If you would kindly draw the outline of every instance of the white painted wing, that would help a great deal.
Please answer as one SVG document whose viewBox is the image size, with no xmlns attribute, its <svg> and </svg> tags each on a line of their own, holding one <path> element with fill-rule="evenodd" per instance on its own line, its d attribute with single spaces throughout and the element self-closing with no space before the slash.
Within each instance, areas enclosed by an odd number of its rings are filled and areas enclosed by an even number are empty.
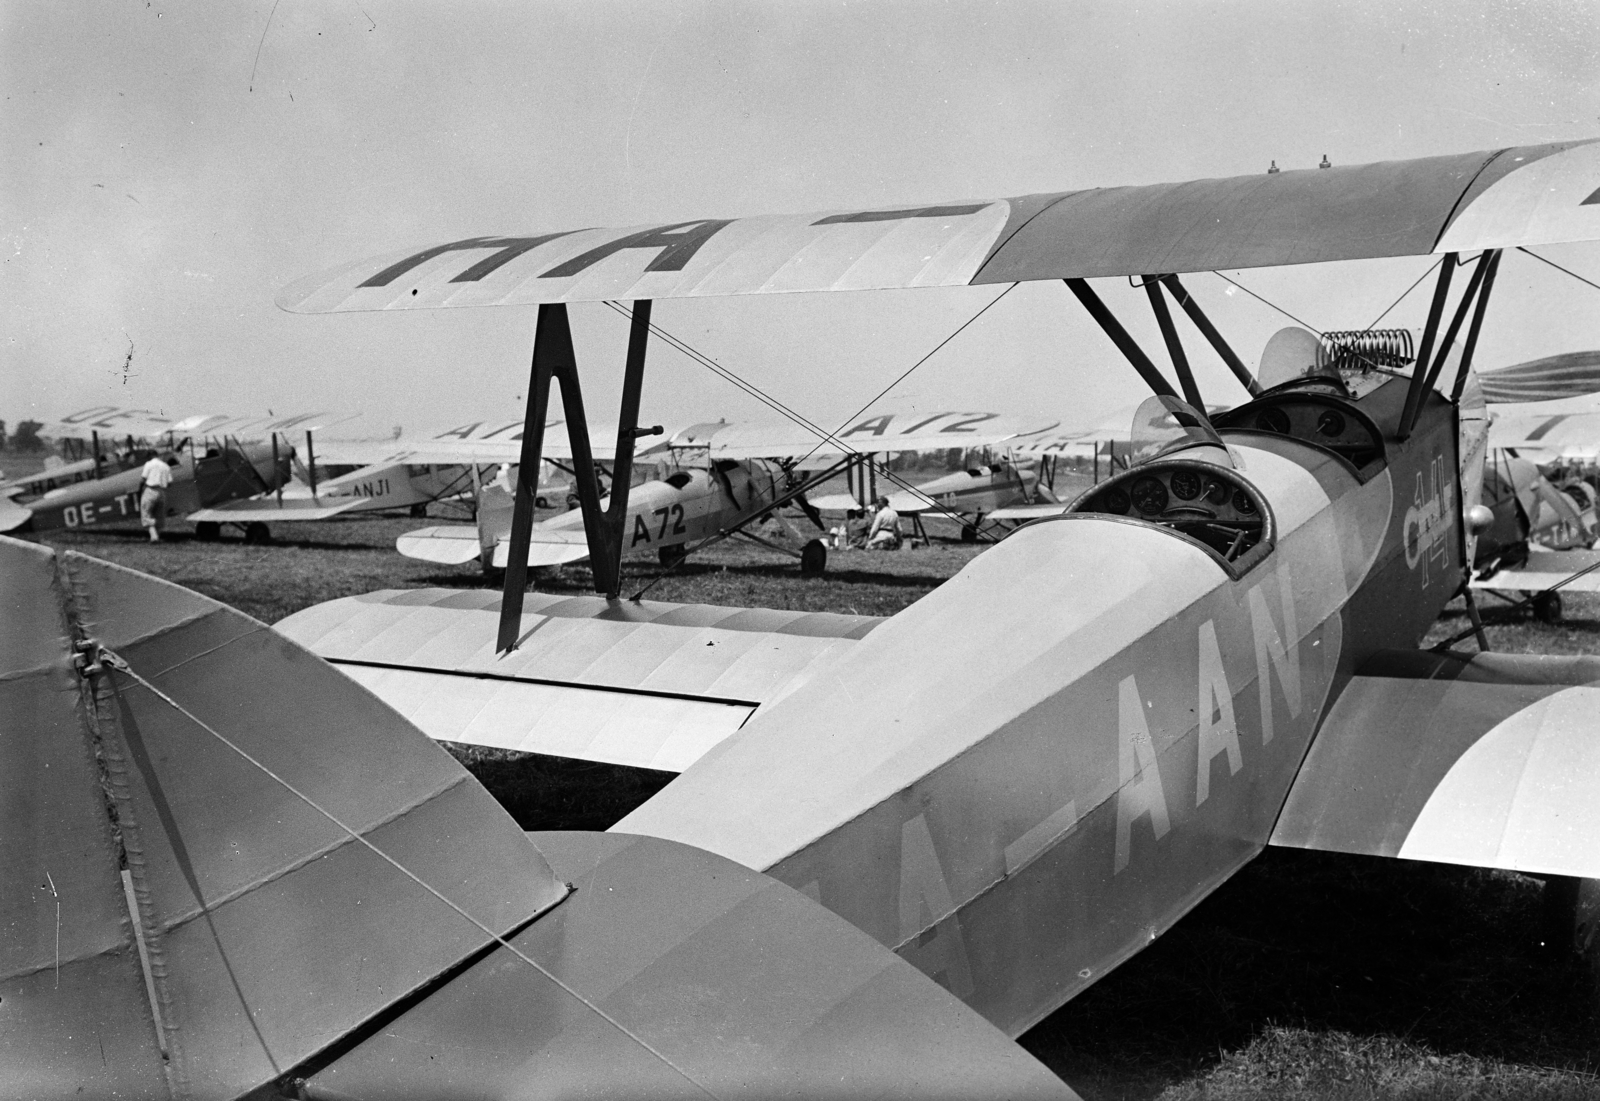
<svg viewBox="0 0 1600 1101">
<path fill-rule="evenodd" d="M 1600 568 L 1569 581 L 1578 572 L 1600 563 L 1600 551 L 1592 550 L 1550 551 L 1532 547 L 1526 565 L 1508 569 L 1503 569 L 1483 580 L 1474 579 L 1470 584 L 1475 588 L 1509 592 L 1542 592 L 1560 584 L 1563 592 L 1600 592 Z"/>
<path fill-rule="evenodd" d="M 501 599 L 495 592 L 432 589 L 380 592 L 318 604 L 278 623 L 275 629 L 311 649 L 362 683 L 436 739 L 679 772 L 740 726 L 757 707 L 776 698 L 849 649 L 881 620 L 871 617 L 641 602 L 613 604 L 600 598 L 528 593 L 518 650 L 496 656 L 492 639 Z"/>
<path fill-rule="evenodd" d="M 277 296 L 280 307 L 297 312 L 331 312 L 948 286 L 1221 270 L 1600 239 L 1600 205 L 1593 197 L 1600 174 L 1600 143 L 1579 141 L 1360 165 L 1127 187 L 1109 187 L 889 209 L 705 219 L 644 226 L 482 236 L 390 252 L 299 281 Z"/>
<path fill-rule="evenodd" d="M 42 435 L 88 439 L 93 432 L 109 441 L 132 435 L 135 439 L 149 439 L 169 435 L 219 438 L 229 436 L 245 440 L 263 439 L 274 433 L 293 436 L 309 431 L 317 432 L 354 419 L 360 414 L 320 412 L 254 415 L 198 414 L 175 416 L 161 411 L 104 405 L 71 412 L 46 423 L 41 430 Z"/>
<path fill-rule="evenodd" d="M 463 564 L 479 559 L 480 543 L 476 525 L 441 525 L 404 533 L 396 539 L 396 549 L 405 557 L 445 564 Z"/>
<path fill-rule="evenodd" d="M 325 498 L 319 501 L 308 497 L 285 498 L 280 506 L 272 496 L 266 496 L 234 501 L 192 513 L 187 518 L 194 522 L 216 522 L 241 524 L 253 522 L 267 523 L 323 520 L 360 510 L 370 502 L 365 498 L 355 497 Z"/>
<path fill-rule="evenodd" d="M 873 410 L 856 415 L 843 424 L 818 424 L 819 432 L 783 419 L 697 424 L 672 435 L 668 445 L 681 448 L 705 448 L 712 458 L 747 459 L 757 458 L 840 457 L 850 454 L 876 454 L 1012 446 L 1057 431 L 1062 423 L 1056 418 L 1030 417 L 978 411 L 929 411 Z"/>
</svg>

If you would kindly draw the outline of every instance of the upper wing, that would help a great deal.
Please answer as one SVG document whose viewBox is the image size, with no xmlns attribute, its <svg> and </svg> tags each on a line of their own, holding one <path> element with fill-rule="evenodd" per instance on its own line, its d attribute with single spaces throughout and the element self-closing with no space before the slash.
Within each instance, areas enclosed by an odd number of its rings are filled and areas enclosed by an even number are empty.
<svg viewBox="0 0 1600 1101">
<path fill-rule="evenodd" d="M 1570 457 L 1593 456 L 1600 452 L 1600 403 L 1593 396 L 1514 405 L 1498 405 L 1492 411 L 1488 441 L 1489 447 L 1525 451 L 1535 451 Z"/>
<path fill-rule="evenodd" d="M 1063 278 L 1175 273 L 1409 255 L 1600 238 L 1600 143 L 1584 141 L 1345 167 L 1129 187 L 1115 187 L 895 209 L 699 220 L 651 226 L 478 237 L 395 252 L 349 264 L 292 284 L 276 300 L 287 311 L 322 312 L 966 285 Z"/>
<path fill-rule="evenodd" d="M 65 414 L 44 424 L 40 431 L 45 435 L 85 438 L 94 433 L 114 438 L 130 436 L 147 439 L 172 434 L 177 436 L 218 437 L 230 436 L 243 439 L 263 438 L 273 433 L 286 434 L 320 430 L 352 420 L 360 414 L 315 412 L 284 415 L 240 416 L 217 414 L 200 414 L 178 417 L 158 411 L 111 406 L 97 406 Z"/>
<path fill-rule="evenodd" d="M 701 423 L 671 435 L 666 447 L 706 449 L 711 457 L 733 459 L 815 457 L 839 457 L 844 455 L 989 447 L 1042 437 L 1060 428 L 1059 419 L 1011 416 L 992 412 L 957 411 L 912 413 L 877 410 L 858 413 L 825 439 L 826 424 L 821 432 L 786 420 Z"/>
<path fill-rule="evenodd" d="M 1272 844 L 1591 878 L 1600 877 L 1600 741 L 1596 734 L 1600 706 L 1600 658 L 1484 653 L 1467 660 L 1453 655 L 1390 652 L 1370 660 L 1340 696 L 1311 746 L 1272 835 Z"/>
<path fill-rule="evenodd" d="M 474 421 L 453 426 L 424 429 L 417 437 L 400 440 L 317 440 L 316 458 L 330 462 L 369 465 L 396 463 L 423 464 L 518 463 L 521 459 L 523 419 L 508 420 L 497 418 Z M 573 447 L 564 421 L 547 422 L 540 453 L 544 459 L 571 460 Z M 594 459 L 608 461 L 615 459 L 615 427 L 590 424 L 591 448 Z M 648 454 L 648 448 L 640 448 L 635 454 Z"/>
</svg>

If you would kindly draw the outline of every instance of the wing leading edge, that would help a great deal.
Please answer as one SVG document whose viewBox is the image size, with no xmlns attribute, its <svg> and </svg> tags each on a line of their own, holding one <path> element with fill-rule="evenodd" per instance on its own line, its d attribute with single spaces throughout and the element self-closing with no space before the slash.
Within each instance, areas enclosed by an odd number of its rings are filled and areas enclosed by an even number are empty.
<svg viewBox="0 0 1600 1101">
<path fill-rule="evenodd" d="M 1600 239 L 1600 144 L 1590 140 L 1346 167 L 1128 187 L 1103 188 L 899 209 L 703 220 L 619 229 L 590 229 L 523 236 L 482 236 L 360 260 L 291 284 L 276 299 L 283 309 L 306 313 L 945 286 L 1260 267 Z"/>
</svg>

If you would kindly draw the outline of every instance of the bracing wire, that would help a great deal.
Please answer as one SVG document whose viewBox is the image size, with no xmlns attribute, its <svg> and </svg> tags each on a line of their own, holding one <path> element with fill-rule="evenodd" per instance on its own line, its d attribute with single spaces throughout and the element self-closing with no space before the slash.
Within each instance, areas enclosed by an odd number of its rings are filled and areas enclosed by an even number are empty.
<svg viewBox="0 0 1600 1101">
<path fill-rule="evenodd" d="M 649 326 L 651 332 L 676 349 L 768 407 L 819 438 L 820 442 L 795 464 L 803 463 L 825 444 L 832 444 L 849 455 L 862 456 L 868 454 L 854 448 L 823 427 L 764 391 L 652 321 Z M 1013 283 L 983 307 L 879 393 L 862 410 L 866 409 L 926 361 L 1015 287 Z M 880 471 L 886 480 L 904 490 L 915 492 L 914 485 L 885 468 Z M 606 305 L 624 317 L 632 318 L 632 310 L 618 302 L 607 301 Z M 932 507 L 957 522 L 964 522 L 958 513 L 933 501 Z M 665 576 L 676 568 L 676 564 L 660 576 Z M 854 416 L 845 421 L 840 430 L 852 420 Z"/>
<path fill-rule="evenodd" d="M 1593 288 L 1600 290 L 1600 283 L 1596 283 L 1554 262 L 1543 256 L 1538 254 L 1523 246 L 1518 246 L 1518 250 Z"/>
<path fill-rule="evenodd" d="M 666 1064 L 678 1068 L 644 1039 L 577 991 L 560 977 L 542 965 L 390 855 L 377 847 L 370 840 L 233 741 L 195 715 L 156 685 L 133 669 L 121 655 L 101 647 L 99 654 L 104 664 L 126 675 L 302 802 L 470 923 L 485 935 L 590 1009 Z M 685 1078 L 709 1094 L 700 1084 L 686 1074 Z"/>
</svg>

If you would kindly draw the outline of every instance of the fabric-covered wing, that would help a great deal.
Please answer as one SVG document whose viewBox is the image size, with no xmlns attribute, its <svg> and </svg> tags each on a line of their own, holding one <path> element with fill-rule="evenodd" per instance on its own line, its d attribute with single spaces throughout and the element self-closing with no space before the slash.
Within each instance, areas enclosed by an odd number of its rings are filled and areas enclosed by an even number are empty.
<svg viewBox="0 0 1600 1101">
<path fill-rule="evenodd" d="M 1505 368 L 1478 373 L 1478 379 L 1485 401 L 1491 404 L 1539 402 L 1578 397 L 1600 392 L 1600 349 L 1559 354 Z"/>
<path fill-rule="evenodd" d="M 1055 502 L 1029 505 L 1010 506 L 994 510 L 986 515 L 986 519 L 1001 521 L 1026 521 L 1065 514 L 1071 507 L 1070 503 Z"/>
<path fill-rule="evenodd" d="M 673 448 L 706 448 L 712 458 L 743 459 L 763 458 L 834 457 L 857 454 L 994 447 L 1038 438 L 1059 429 L 1060 420 L 969 411 L 917 412 L 872 410 L 854 415 L 848 423 L 838 426 L 831 439 L 788 420 L 701 423 L 672 434 L 667 445 Z"/>
<path fill-rule="evenodd" d="M 282 415 L 250 415 L 200 414 L 178 417 L 158 411 L 111 406 L 96 406 L 66 414 L 45 424 L 40 431 L 47 436 L 87 438 L 94 432 L 109 438 L 133 437 L 147 439 L 173 434 L 180 438 L 185 436 L 254 439 L 264 438 L 273 433 L 290 434 L 317 431 L 352 420 L 360 414 L 319 412 Z"/>
<path fill-rule="evenodd" d="M 1152 185 L 1105 188 L 895 209 L 699 220 L 652 226 L 477 237 L 396 252 L 349 264 L 293 284 L 277 296 L 279 306 L 297 313 L 900 288 L 1259 267 L 1600 238 L 1600 145 L 1590 140 L 1357 166 Z"/>
<path fill-rule="evenodd" d="M 270 495 L 229 502 L 215 507 L 200 510 L 187 517 L 194 522 L 216 522 L 242 524 L 252 522 L 281 522 L 323 520 L 361 509 L 369 503 L 366 498 L 327 498 L 320 501 L 309 498 L 287 498 L 280 504 Z"/>
<path fill-rule="evenodd" d="M 1415 652 L 1378 654 L 1351 682 L 1324 722 L 1295 781 L 1271 839 L 1272 844 L 1590 878 L 1600 877 L 1600 658 L 1485 653 L 1471 657 Z"/>
<path fill-rule="evenodd" d="M 1482 580 L 1474 578 L 1471 584 L 1475 588 L 1509 592 L 1542 592 L 1560 585 L 1562 591 L 1600 593 L 1600 550 L 1573 550 L 1555 551 L 1532 547 L 1526 564 L 1500 570 Z M 1593 572 L 1574 576 L 1587 569 Z"/>
<path fill-rule="evenodd" d="M 1488 438 L 1490 447 L 1555 456 L 1592 458 L 1600 453 L 1600 403 L 1593 396 L 1526 404 L 1497 406 L 1493 409 Z"/>
<path fill-rule="evenodd" d="M 881 622 L 877 617 L 607 600 L 528 593 L 518 650 L 497 656 L 492 641 L 501 598 L 494 592 L 427 589 L 388 591 L 335 600 L 298 612 L 277 624 L 277 630 L 327 659 L 437 739 L 678 772 L 740 727 L 759 705 L 777 700 Z"/>
</svg>

